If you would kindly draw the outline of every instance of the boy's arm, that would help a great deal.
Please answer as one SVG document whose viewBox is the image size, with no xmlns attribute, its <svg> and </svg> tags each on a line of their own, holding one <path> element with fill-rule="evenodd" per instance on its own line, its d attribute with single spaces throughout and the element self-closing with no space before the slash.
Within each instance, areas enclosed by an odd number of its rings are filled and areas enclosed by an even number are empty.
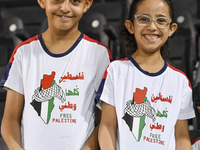
<svg viewBox="0 0 200 150">
<path fill-rule="evenodd" d="M 83 147 L 82 148 L 81 150 L 98 150 L 99 148 L 98 139 L 98 135 L 99 125 L 101 117 L 101 110 L 96 107 L 97 109 L 97 124 L 96 128 L 95 128 L 90 136 Z"/>
<path fill-rule="evenodd" d="M 117 119 L 115 107 L 108 104 L 104 102 L 102 104 L 102 115 L 100 124 L 98 137 L 100 148 L 102 150 L 116 150 L 116 142 L 117 124 Z"/>
<path fill-rule="evenodd" d="M 88 139 L 85 144 L 81 149 L 82 150 L 98 150 L 99 146 L 98 145 L 98 137 L 97 139 L 98 135 L 98 132 L 99 124 L 93 131 L 89 138 Z"/>
<path fill-rule="evenodd" d="M 188 126 L 188 121 L 186 120 L 177 120 L 177 122 L 175 126 L 175 132 L 176 146 L 176 150 L 191 150 L 191 143 L 189 135 Z"/>
<path fill-rule="evenodd" d="M 21 94 L 14 91 L 10 89 L 8 89 L 7 92 L 6 102 L 5 106 L 4 115 L 2 121 L 1 130 L 2 136 L 9 149 L 10 150 L 22 150 L 21 137 L 21 117 L 24 104 L 24 96 Z"/>
</svg>

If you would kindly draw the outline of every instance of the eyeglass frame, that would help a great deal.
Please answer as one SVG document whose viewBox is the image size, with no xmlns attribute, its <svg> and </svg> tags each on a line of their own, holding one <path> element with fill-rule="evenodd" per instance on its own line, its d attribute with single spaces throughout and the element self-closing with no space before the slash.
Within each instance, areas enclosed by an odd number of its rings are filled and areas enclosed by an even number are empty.
<svg viewBox="0 0 200 150">
<path fill-rule="evenodd" d="M 142 14 L 138 14 L 133 16 L 135 17 L 132 19 L 135 19 L 137 24 L 140 26 L 145 26 L 146 27 L 150 25 L 152 21 L 153 20 L 156 26 L 156 27 L 161 28 L 165 28 L 169 26 L 172 22 L 172 19 L 171 18 L 163 17 L 158 17 L 154 19 L 147 15 Z M 145 16 L 149 18 L 150 20 L 150 21 L 148 25 L 142 25 L 137 22 L 137 17 L 140 16 Z M 169 24 L 165 27 L 158 27 L 156 21 L 158 18 L 164 18 L 169 20 Z"/>
</svg>

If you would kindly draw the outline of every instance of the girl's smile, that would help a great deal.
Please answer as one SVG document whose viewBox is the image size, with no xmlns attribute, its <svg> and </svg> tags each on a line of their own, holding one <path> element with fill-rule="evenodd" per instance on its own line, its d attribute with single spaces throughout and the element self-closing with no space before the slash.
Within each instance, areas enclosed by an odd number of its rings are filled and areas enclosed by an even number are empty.
<svg viewBox="0 0 200 150">
<path fill-rule="evenodd" d="M 160 35 L 150 34 L 144 34 L 143 36 L 145 37 L 148 42 L 156 42 L 158 40 L 159 36 Z"/>
</svg>

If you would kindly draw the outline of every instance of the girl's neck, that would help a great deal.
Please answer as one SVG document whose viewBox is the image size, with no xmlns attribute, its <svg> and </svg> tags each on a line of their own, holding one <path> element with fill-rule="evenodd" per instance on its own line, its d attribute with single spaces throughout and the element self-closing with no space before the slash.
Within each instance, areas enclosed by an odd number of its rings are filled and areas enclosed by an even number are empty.
<svg viewBox="0 0 200 150">
<path fill-rule="evenodd" d="M 149 54 L 141 53 L 141 52 L 137 50 L 132 56 L 133 58 L 137 63 L 143 70 L 148 72 L 151 73 L 155 73 L 159 71 L 163 68 L 164 64 L 164 61 L 160 53 L 160 51 L 158 51 L 154 53 Z"/>
</svg>

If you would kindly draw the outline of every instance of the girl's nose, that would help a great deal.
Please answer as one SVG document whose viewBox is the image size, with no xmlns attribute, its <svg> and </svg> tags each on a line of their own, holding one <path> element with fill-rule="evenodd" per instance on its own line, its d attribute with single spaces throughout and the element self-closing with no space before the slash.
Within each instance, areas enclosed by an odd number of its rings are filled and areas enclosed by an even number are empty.
<svg viewBox="0 0 200 150">
<path fill-rule="evenodd" d="M 156 24 L 154 20 L 152 20 L 150 24 L 148 26 L 149 29 L 157 29 L 157 28 Z"/>
<path fill-rule="evenodd" d="M 70 4 L 69 0 L 64 0 L 62 4 L 61 5 L 61 9 L 63 12 L 67 12 L 71 10 Z"/>
</svg>

